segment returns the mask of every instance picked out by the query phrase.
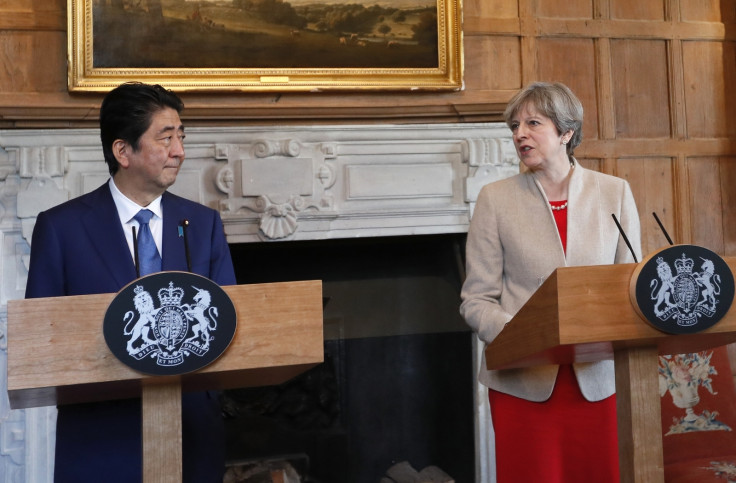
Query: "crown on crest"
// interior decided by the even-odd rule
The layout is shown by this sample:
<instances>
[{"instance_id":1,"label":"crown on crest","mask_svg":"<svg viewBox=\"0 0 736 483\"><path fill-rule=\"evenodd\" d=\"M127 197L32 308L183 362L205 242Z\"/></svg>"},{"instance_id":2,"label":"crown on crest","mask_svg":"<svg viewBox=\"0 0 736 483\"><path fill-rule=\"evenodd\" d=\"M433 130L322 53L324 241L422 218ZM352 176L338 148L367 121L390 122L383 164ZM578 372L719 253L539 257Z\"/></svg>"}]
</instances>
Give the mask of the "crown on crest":
<instances>
[{"instance_id":1,"label":"crown on crest","mask_svg":"<svg viewBox=\"0 0 736 483\"><path fill-rule=\"evenodd\" d=\"M169 287L159 289L158 293L158 297L162 305L171 305L178 306L184 296L184 290L181 288L173 286L173 282L169 282Z\"/></svg>"},{"instance_id":2,"label":"crown on crest","mask_svg":"<svg viewBox=\"0 0 736 483\"><path fill-rule=\"evenodd\" d=\"M675 260L674 264L678 274L683 273L687 274L691 273L694 265L694 261L690 258L687 258L683 252L682 257Z\"/></svg>"}]
</instances>

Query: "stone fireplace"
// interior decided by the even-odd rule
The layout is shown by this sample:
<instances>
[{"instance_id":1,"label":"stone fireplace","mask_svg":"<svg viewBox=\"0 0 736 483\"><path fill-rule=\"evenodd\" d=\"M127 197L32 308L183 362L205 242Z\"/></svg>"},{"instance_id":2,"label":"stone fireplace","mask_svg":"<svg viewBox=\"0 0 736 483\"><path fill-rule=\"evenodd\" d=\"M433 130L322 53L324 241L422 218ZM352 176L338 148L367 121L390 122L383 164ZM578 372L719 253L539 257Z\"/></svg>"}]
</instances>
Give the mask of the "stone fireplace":
<instances>
[{"instance_id":1,"label":"stone fireplace","mask_svg":"<svg viewBox=\"0 0 736 483\"><path fill-rule=\"evenodd\" d=\"M225 399L230 431L231 459L266 458L290 452L297 461L310 460L312 468L322 456L306 453L295 444L306 433L290 431L307 417L310 441L324 442L324 454L351 448L338 462L365 453L364 459L352 464L377 466L378 474L404 457L413 465L437 464L449 470L455 460L479 481L487 481L493 453L486 392L474 383L479 347L457 314L464 239L475 198L482 185L519 172L509 130L500 123L466 124L187 128L187 158L172 191L220 211L240 284L319 277L325 286L325 363L288 387L227 391ZM97 130L0 130L0 185L2 189L2 277L0 363L5 368L7 300L23 297L33 226L38 212L100 186L108 177ZM52 481L55 408L10 410L5 390L0 401L0 473L9 481ZM285 427L263 417L278 397L303 405L315 400L328 401L322 409L301 414L302 420L278 438L268 437ZM465 462L446 447L455 445L454 434L472 444L475 457ZM456 381L468 380L467 401L461 393L447 399L447 391L466 392ZM289 391L298 386L302 399L288 399ZM397 450L412 444L419 446L403 455ZM254 454L272 443L272 454ZM467 419L453 417L467 407ZM355 406L362 401L368 409Z\"/></svg>"}]
</instances>

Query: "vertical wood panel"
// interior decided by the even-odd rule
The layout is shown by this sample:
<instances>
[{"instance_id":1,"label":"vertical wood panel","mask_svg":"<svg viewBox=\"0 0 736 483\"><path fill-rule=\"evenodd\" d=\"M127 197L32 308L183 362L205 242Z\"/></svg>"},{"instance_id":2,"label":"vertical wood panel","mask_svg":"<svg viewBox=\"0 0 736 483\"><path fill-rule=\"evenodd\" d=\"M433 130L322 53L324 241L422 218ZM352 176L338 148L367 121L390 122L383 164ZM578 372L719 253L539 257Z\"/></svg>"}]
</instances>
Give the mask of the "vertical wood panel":
<instances>
[{"instance_id":1,"label":"vertical wood panel","mask_svg":"<svg viewBox=\"0 0 736 483\"><path fill-rule=\"evenodd\" d=\"M598 113L596 83L595 75L590 75L596 71L594 42L590 39L577 39L542 38L538 40L538 57L539 73L538 80L563 82L571 88L582 102L584 109L584 115L583 134L585 139L598 139Z\"/></svg>"},{"instance_id":2,"label":"vertical wood panel","mask_svg":"<svg viewBox=\"0 0 736 483\"><path fill-rule=\"evenodd\" d=\"M630 183L640 216L642 233L642 253L645 255L668 245L666 238L659 228L652 214L655 211L671 238L675 238L676 222L674 216L674 187L673 160L669 158L631 158L618 160L616 174Z\"/></svg>"},{"instance_id":3,"label":"vertical wood panel","mask_svg":"<svg viewBox=\"0 0 736 483\"><path fill-rule=\"evenodd\" d=\"M612 18L621 19L652 20L663 20L665 12L664 0L649 0L645 1L639 0L620 0L618 1L613 1L611 5L611 14Z\"/></svg>"},{"instance_id":4,"label":"vertical wood panel","mask_svg":"<svg viewBox=\"0 0 736 483\"><path fill-rule=\"evenodd\" d=\"M685 105L684 71L682 53L682 42L679 40L668 41L667 55L669 68L669 105L671 116L671 128L672 136L676 139L684 139L687 134L687 129Z\"/></svg>"},{"instance_id":5,"label":"vertical wood panel","mask_svg":"<svg viewBox=\"0 0 736 483\"><path fill-rule=\"evenodd\" d=\"M535 11L536 15L540 17L561 18L593 18L593 0L536 0Z\"/></svg>"},{"instance_id":6,"label":"vertical wood panel","mask_svg":"<svg viewBox=\"0 0 736 483\"><path fill-rule=\"evenodd\" d=\"M478 63L487 64L486 68L475 68L466 70L465 80L466 88L474 90L501 89L499 90L518 89L521 85L521 58L520 45L518 37L487 36L478 36L465 39L465 44L467 59L476 59Z\"/></svg>"},{"instance_id":7,"label":"vertical wood panel","mask_svg":"<svg viewBox=\"0 0 736 483\"><path fill-rule=\"evenodd\" d=\"M691 243L703 246L720 254L724 254L723 211L723 201L721 195L719 176L719 159L714 157L702 157L696 158L690 157L687 162L688 168L688 177L690 188L690 198L689 202L691 221Z\"/></svg>"},{"instance_id":8,"label":"vertical wood panel","mask_svg":"<svg viewBox=\"0 0 736 483\"><path fill-rule=\"evenodd\" d=\"M20 31L0 32L0 88L0 92L66 91L66 66L65 37L64 33L54 32L37 32L18 30Z\"/></svg>"},{"instance_id":9,"label":"vertical wood panel","mask_svg":"<svg viewBox=\"0 0 736 483\"><path fill-rule=\"evenodd\" d=\"M519 8L522 62L521 68L522 76L522 84L525 85L533 81L538 80L537 47L535 13L537 6L535 0L519 0Z\"/></svg>"},{"instance_id":10,"label":"vertical wood panel","mask_svg":"<svg viewBox=\"0 0 736 483\"><path fill-rule=\"evenodd\" d=\"M736 68L734 64L735 51L733 42L683 41L683 54L685 95L688 136L702 138L736 136L736 123L732 122L736 107L732 96L726 94L726 79L730 80L728 90L733 88L732 82L736 79Z\"/></svg>"},{"instance_id":11,"label":"vertical wood panel","mask_svg":"<svg viewBox=\"0 0 736 483\"><path fill-rule=\"evenodd\" d=\"M593 158L580 158L576 157L577 161L585 168L597 171L601 171L601 160Z\"/></svg>"},{"instance_id":12,"label":"vertical wood panel","mask_svg":"<svg viewBox=\"0 0 736 483\"><path fill-rule=\"evenodd\" d=\"M678 154L675 160L674 170L675 176L675 200L674 205L675 221L677 225L676 231L673 235L674 242L687 244L692 243L691 236L691 211L689 207L689 202L691 190L691 186L688 179L688 162L686 154Z\"/></svg>"},{"instance_id":13,"label":"vertical wood panel","mask_svg":"<svg viewBox=\"0 0 736 483\"><path fill-rule=\"evenodd\" d=\"M612 69L617 138L653 138L670 136L670 123L668 83L667 54L665 41L641 40L611 40Z\"/></svg>"},{"instance_id":14,"label":"vertical wood panel","mask_svg":"<svg viewBox=\"0 0 736 483\"><path fill-rule=\"evenodd\" d=\"M0 0L0 11L27 12L57 12L61 11L66 12L67 0Z\"/></svg>"},{"instance_id":15,"label":"vertical wood panel","mask_svg":"<svg viewBox=\"0 0 736 483\"><path fill-rule=\"evenodd\" d=\"M518 5L516 1L500 0L465 0L463 4L464 15L470 17L493 18L513 18L518 17Z\"/></svg>"},{"instance_id":16,"label":"vertical wood panel","mask_svg":"<svg viewBox=\"0 0 736 483\"><path fill-rule=\"evenodd\" d=\"M664 8L665 14L664 21L681 22L680 7L679 9L680 0L664 0Z\"/></svg>"},{"instance_id":17,"label":"vertical wood panel","mask_svg":"<svg viewBox=\"0 0 736 483\"><path fill-rule=\"evenodd\" d=\"M736 157L732 156L720 158L719 167L720 188L722 200L722 209L724 239L724 251L723 255L732 257L736 255Z\"/></svg>"},{"instance_id":18,"label":"vertical wood panel","mask_svg":"<svg viewBox=\"0 0 736 483\"><path fill-rule=\"evenodd\" d=\"M722 0L689 0L680 2L680 10L683 21L698 21L719 22L722 20L721 9ZM725 17L732 16L725 12L724 11Z\"/></svg>"},{"instance_id":19,"label":"vertical wood panel","mask_svg":"<svg viewBox=\"0 0 736 483\"><path fill-rule=\"evenodd\" d=\"M603 38L594 40L596 57L597 100L598 139L615 139L614 98L614 76L612 71L611 52L611 41L607 38Z\"/></svg>"}]
</instances>

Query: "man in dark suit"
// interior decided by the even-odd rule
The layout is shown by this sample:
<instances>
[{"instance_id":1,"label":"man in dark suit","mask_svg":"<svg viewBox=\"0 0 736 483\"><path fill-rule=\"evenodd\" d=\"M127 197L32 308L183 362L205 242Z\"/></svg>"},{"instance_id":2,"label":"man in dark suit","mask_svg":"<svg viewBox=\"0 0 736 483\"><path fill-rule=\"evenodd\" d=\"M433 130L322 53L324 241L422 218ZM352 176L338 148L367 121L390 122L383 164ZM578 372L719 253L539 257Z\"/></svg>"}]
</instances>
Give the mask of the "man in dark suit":
<instances>
[{"instance_id":1,"label":"man in dark suit","mask_svg":"<svg viewBox=\"0 0 736 483\"><path fill-rule=\"evenodd\" d=\"M174 93L161 87L137 83L126 83L113 90L105 97L100 110L100 126L103 151L112 178L98 189L38 214L33 235L26 298L47 297L117 292L137 277L133 228L141 229L134 217L144 207L154 212L149 224L160 257L162 270L188 271L187 256L191 264L191 271L226 286L236 283L232 262L219 215L216 211L165 191L175 182L184 157L184 128L179 116L184 104ZM140 399L99 403L60 406L58 414L55 468L55 482L140 482L142 471L141 416ZM216 392L183 394L183 438L184 482L222 482L224 470L224 427ZM187 220L188 255L179 227Z\"/></svg>"}]
</instances>

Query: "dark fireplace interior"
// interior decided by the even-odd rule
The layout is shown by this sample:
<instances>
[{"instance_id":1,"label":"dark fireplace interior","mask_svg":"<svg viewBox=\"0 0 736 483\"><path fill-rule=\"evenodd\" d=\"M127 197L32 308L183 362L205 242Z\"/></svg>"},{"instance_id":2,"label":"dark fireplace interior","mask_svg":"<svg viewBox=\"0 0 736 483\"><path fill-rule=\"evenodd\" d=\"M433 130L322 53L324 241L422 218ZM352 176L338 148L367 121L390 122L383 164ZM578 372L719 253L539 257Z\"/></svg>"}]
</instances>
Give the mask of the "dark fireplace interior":
<instances>
[{"instance_id":1,"label":"dark fireplace interior","mask_svg":"<svg viewBox=\"0 0 736 483\"><path fill-rule=\"evenodd\" d=\"M232 464L285 461L300 474L300 481L320 483L376 483L397 463L407 462L417 470L435 465L459 483L475 481L472 334L458 314L463 262L464 234L233 244L231 248L239 284L318 279L323 281L325 362L280 386L228 390L223 398L228 430L228 461Z\"/></svg>"}]
</instances>

